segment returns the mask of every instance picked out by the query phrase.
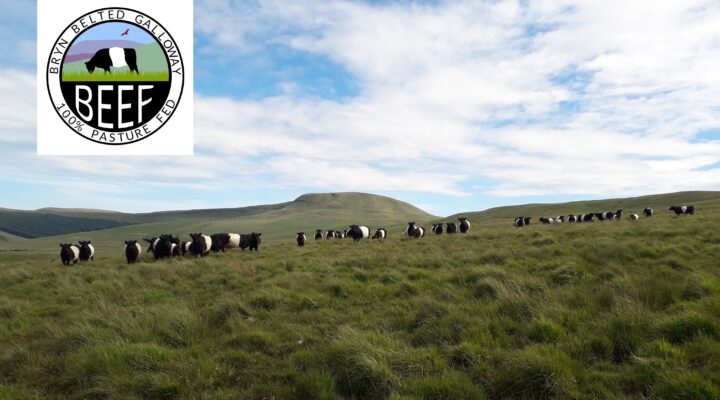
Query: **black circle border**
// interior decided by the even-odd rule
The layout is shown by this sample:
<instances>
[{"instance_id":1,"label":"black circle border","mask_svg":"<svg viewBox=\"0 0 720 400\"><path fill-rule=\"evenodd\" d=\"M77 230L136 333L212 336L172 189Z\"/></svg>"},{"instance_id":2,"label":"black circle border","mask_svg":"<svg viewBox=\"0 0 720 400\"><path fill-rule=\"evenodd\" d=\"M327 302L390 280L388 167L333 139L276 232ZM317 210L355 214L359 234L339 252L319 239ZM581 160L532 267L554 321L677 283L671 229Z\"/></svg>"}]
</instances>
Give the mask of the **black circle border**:
<instances>
[{"instance_id":1,"label":"black circle border","mask_svg":"<svg viewBox=\"0 0 720 400\"><path fill-rule=\"evenodd\" d=\"M90 11L77 18L65 27L53 43L56 44L62 36L78 19L96 12L101 11L114 9L128 10L150 18L161 27L175 44L180 56L180 60L183 71L179 96L175 108L177 109L180 104L184 90L185 82L185 67L181 51L177 42L165 27L153 17L146 13L133 9L125 7L104 7ZM66 126L76 134L84 139L103 145L116 146L130 145L149 138L157 132L171 119L174 114L169 116L159 127L149 135L135 141L124 143L108 143L95 140L87 137L76 131L65 119L60 113L55 104L50 87L49 79L46 79L46 86L50 100L54 110ZM47 78L50 61L55 47L53 46L46 64L46 68L44 73ZM166 58L168 61L169 75L173 73L169 63L169 59L166 53ZM139 27L147 32L143 27L133 22L132 24ZM170 75L171 87L172 89L172 78ZM64 60L67 54L63 55ZM74 43L74 39L69 43ZM162 48L162 43L159 44ZM59 79L62 79L61 74ZM124 20L121 22L128 22Z\"/></svg>"}]
</instances>

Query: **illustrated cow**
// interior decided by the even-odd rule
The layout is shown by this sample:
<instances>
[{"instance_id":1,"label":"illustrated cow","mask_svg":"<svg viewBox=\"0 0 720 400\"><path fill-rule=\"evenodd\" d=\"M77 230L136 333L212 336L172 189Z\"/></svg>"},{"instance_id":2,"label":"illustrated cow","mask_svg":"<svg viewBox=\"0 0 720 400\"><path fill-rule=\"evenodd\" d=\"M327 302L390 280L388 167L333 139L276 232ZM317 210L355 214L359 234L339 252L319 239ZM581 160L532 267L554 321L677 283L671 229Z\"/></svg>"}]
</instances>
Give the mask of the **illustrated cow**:
<instances>
[{"instance_id":1,"label":"illustrated cow","mask_svg":"<svg viewBox=\"0 0 720 400\"><path fill-rule=\"evenodd\" d=\"M96 68L103 69L107 73L111 72L111 68L120 68L126 66L137 74L139 74L137 66L137 55L135 49L129 48L112 47L98 50L89 61L85 62L88 73L92 74Z\"/></svg>"}]
</instances>

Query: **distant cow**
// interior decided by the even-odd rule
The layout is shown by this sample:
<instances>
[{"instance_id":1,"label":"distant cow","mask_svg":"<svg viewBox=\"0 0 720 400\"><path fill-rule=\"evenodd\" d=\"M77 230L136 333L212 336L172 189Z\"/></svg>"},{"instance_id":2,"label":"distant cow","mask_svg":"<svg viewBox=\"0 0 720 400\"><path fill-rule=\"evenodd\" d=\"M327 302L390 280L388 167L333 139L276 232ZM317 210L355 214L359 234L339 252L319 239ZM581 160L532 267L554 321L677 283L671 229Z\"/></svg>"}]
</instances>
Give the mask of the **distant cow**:
<instances>
[{"instance_id":1,"label":"distant cow","mask_svg":"<svg viewBox=\"0 0 720 400\"><path fill-rule=\"evenodd\" d=\"M559 215L561 216L556 216L555 220L557 224L558 223L564 223L565 216Z\"/></svg>"},{"instance_id":2,"label":"distant cow","mask_svg":"<svg viewBox=\"0 0 720 400\"><path fill-rule=\"evenodd\" d=\"M646 217L652 217L653 213L653 209L648 207L643 210L643 215Z\"/></svg>"},{"instance_id":3,"label":"distant cow","mask_svg":"<svg viewBox=\"0 0 720 400\"><path fill-rule=\"evenodd\" d=\"M112 47L98 50L89 61L85 62L88 73L92 74L96 68L104 69L105 73L111 72L110 67L117 68L127 66L138 75L139 73L137 66L137 55L135 49L129 48Z\"/></svg>"},{"instance_id":4,"label":"distant cow","mask_svg":"<svg viewBox=\"0 0 720 400\"><path fill-rule=\"evenodd\" d=\"M569 223L573 223L577 222L578 219L576 215L568 215L568 221Z\"/></svg>"},{"instance_id":5,"label":"distant cow","mask_svg":"<svg viewBox=\"0 0 720 400\"><path fill-rule=\"evenodd\" d=\"M70 265L70 263L74 264L79 261L79 257L80 251L78 247L72 244L62 244L62 243L58 245L61 247L60 257L63 265Z\"/></svg>"},{"instance_id":6,"label":"distant cow","mask_svg":"<svg viewBox=\"0 0 720 400\"><path fill-rule=\"evenodd\" d=\"M323 238L322 230L321 229L317 229L314 238L316 240L322 240Z\"/></svg>"},{"instance_id":7,"label":"distant cow","mask_svg":"<svg viewBox=\"0 0 720 400\"><path fill-rule=\"evenodd\" d=\"M463 233L463 234L468 232L470 228L470 224L466 217L461 217L457 219L461 222L459 224L460 232Z\"/></svg>"},{"instance_id":8,"label":"distant cow","mask_svg":"<svg viewBox=\"0 0 720 400\"><path fill-rule=\"evenodd\" d=\"M522 217L516 217L514 221L514 226L517 227L522 227L530 225L530 221L532 217L524 217L520 216Z\"/></svg>"},{"instance_id":9,"label":"distant cow","mask_svg":"<svg viewBox=\"0 0 720 400\"><path fill-rule=\"evenodd\" d=\"M338 239L344 239L346 238L346 234L345 231L335 231L335 238Z\"/></svg>"},{"instance_id":10,"label":"distant cow","mask_svg":"<svg viewBox=\"0 0 720 400\"><path fill-rule=\"evenodd\" d=\"M591 214L583 214L582 218L582 222L593 222L594 214L590 213Z\"/></svg>"},{"instance_id":11,"label":"distant cow","mask_svg":"<svg viewBox=\"0 0 720 400\"><path fill-rule=\"evenodd\" d=\"M86 261L90 260L94 261L94 248L91 244L91 241L79 241L79 251L80 249L79 260L82 261Z\"/></svg>"},{"instance_id":12,"label":"distant cow","mask_svg":"<svg viewBox=\"0 0 720 400\"><path fill-rule=\"evenodd\" d=\"M229 245L230 239L230 235L226 233L218 233L211 235L211 251L216 252L221 252L219 251L225 252L225 248Z\"/></svg>"},{"instance_id":13,"label":"distant cow","mask_svg":"<svg viewBox=\"0 0 720 400\"><path fill-rule=\"evenodd\" d=\"M453 234L457 233L457 225L453 222L450 222L446 223L446 230L447 234Z\"/></svg>"},{"instance_id":14,"label":"distant cow","mask_svg":"<svg viewBox=\"0 0 720 400\"><path fill-rule=\"evenodd\" d=\"M631 221L635 222L639 220L639 215L637 214L631 214L630 217Z\"/></svg>"},{"instance_id":15,"label":"distant cow","mask_svg":"<svg viewBox=\"0 0 720 400\"><path fill-rule=\"evenodd\" d=\"M297 236L296 239L298 246L303 247L305 247L304 246L306 242L306 237L304 233L305 232L297 232Z\"/></svg>"},{"instance_id":16,"label":"distant cow","mask_svg":"<svg viewBox=\"0 0 720 400\"><path fill-rule=\"evenodd\" d=\"M623 215L623 209L618 209L614 214L614 219L617 220L621 220Z\"/></svg>"},{"instance_id":17,"label":"distant cow","mask_svg":"<svg viewBox=\"0 0 720 400\"><path fill-rule=\"evenodd\" d=\"M407 233L409 237L420 238L424 236L424 228L418 227L415 222L408 222L408 226L406 230Z\"/></svg>"},{"instance_id":18,"label":"distant cow","mask_svg":"<svg viewBox=\"0 0 720 400\"><path fill-rule=\"evenodd\" d=\"M134 240L125 241L125 248L124 250L128 264L136 263L138 259L141 252L141 247L138 242Z\"/></svg>"},{"instance_id":19,"label":"distant cow","mask_svg":"<svg viewBox=\"0 0 720 400\"><path fill-rule=\"evenodd\" d=\"M326 234L326 239L333 239L335 236L335 231L333 230L328 230Z\"/></svg>"},{"instance_id":20,"label":"distant cow","mask_svg":"<svg viewBox=\"0 0 720 400\"><path fill-rule=\"evenodd\" d=\"M378 228L374 234L371 239L386 239L387 237L387 233L386 229L382 228Z\"/></svg>"},{"instance_id":21,"label":"distant cow","mask_svg":"<svg viewBox=\"0 0 720 400\"><path fill-rule=\"evenodd\" d=\"M550 224L554 223L554 219L550 217L540 217L539 220L542 224Z\"/></svg>"},{"instance_id":22,"label":"distant cow","mask_svg":"<svg viewBox=\"0 0 720 400\"><path fill-rule=\"evenodd\" d=\"M184 256L190 253L190 246L192 242L188 242L185 241L181 242L181 255Z\"/></svg>"},{"instance_id":23,"label":"distant cow","mask_svg":"<svg viewBox=\"0 0 720 400\"><path fill-rule=\"evenodd\" d=\"M251 251L256 250L254 251L259 251L259 246L261 242L261 233L253 232L249 234L240 234L240 248L244 251L247 247Z\"/></svg>"},{"instance_id":24,"label":"distant cow","mask_svg":"<svg viewBox=\"0 0 720 400\"><path fill-rule=\"evenodd\" d=\"M693 215L694 213L694 206L692 205L688 206L682 205L684 206L671 206L668 210L674 211L676 215Z\"/></svg>"},{"instance_id":25,"label":"distant cow","mask_svg":"<svg viewBox=\"0 0 720 400\"><path fill-rule=\"evenodd\" d=\"M192 240L190 247L190 251L193 256L197 258L198 256L203 257L208 254L211 250L212 244L212 240L210 236L204 235L201 233L191 233L190 236Z\"/></svg>"},{"instance_id":26,"label":"distant cow","mask_svg":"<svg viewBox=\"0 0 720 400\"><path fill-rule=\"evenodd\" d=\"M349 230L347 232L347 236L351 238L356 242L362 239L366 239L370 238L369 232L369 228L366 226L362 226L355 224L349 226Z\"/></svg>"},{"instance_id":27,"label":"distant cow","mask_svg":"<svg viewBox=\"0 0 720 400\"><path fill-rule=\"evenodd\" d=\"M434 224L431 231L437 235L441 235L443 232L443 223L437 223L439 224Z\"/></svg>"}]
</instances>

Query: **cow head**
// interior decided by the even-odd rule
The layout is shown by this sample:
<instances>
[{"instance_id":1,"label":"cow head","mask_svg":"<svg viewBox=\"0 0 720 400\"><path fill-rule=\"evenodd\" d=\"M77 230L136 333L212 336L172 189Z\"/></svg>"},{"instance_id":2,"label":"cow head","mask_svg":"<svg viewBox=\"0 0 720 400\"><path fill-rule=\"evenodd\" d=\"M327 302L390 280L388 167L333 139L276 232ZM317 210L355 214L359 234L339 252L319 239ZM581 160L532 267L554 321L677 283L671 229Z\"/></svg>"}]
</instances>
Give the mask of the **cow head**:
<instances>
[{"instance_id":1,"label":"cow head","mask_svg":"<svg viewBox=\"0 0 720 400\"><path fill-rule=\"evenodd\" d=\"M85 62L85 63L88 73L92 74L94 72L95 66L92 62L88 61L89 62Z\"/></svg>"},{"instance_id":2,"label":"cow head","mask_svg":"<svg viewBox=\"0 0 720 400\"><path fill-rule=\"evenodd\" d=\"M127 246L132 246L138 243L137 242L136 240L127 240L125 241L124 241Z\"/></svg>"}]
</instances>

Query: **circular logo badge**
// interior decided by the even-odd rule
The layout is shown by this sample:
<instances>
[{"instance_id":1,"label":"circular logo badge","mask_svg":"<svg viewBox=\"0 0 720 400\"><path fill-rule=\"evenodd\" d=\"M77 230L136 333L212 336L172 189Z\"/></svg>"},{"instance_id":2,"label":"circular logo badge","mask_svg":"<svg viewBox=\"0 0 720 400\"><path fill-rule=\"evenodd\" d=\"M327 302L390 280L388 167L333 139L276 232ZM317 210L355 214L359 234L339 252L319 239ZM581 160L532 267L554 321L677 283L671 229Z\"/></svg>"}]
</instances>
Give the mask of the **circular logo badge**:
<instances>
[{"instance_id":1,"label":"circular logo badge","mask_svg":"<svg viewBox=\"0 0 720 400\"><path fill-rule=\"evenodd\" d=\"M87 13L71 23L59 36L52 49L47 64L47 82L49 95L57 113L67 126L77 134L94 142L111 145L121 145L133 143L147 138L163 127L172 116L179 104L184 86L184 69L180 50L169 32L156 20L147 14L127 8L104 8Z\"/></svg>"}]
</instances>

